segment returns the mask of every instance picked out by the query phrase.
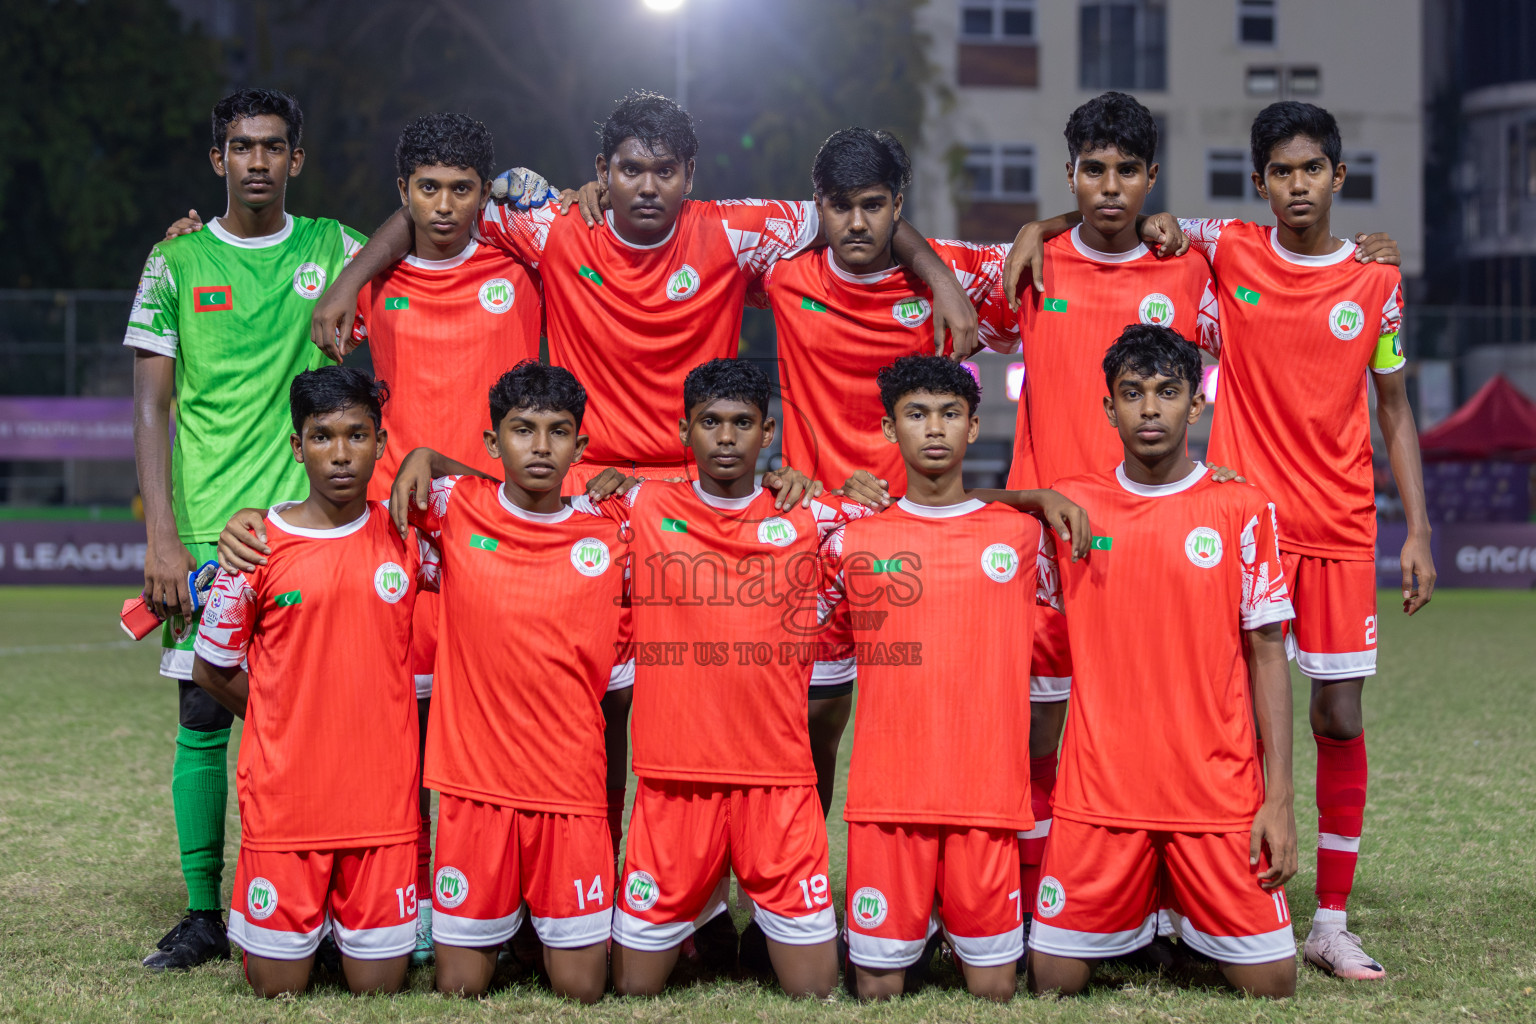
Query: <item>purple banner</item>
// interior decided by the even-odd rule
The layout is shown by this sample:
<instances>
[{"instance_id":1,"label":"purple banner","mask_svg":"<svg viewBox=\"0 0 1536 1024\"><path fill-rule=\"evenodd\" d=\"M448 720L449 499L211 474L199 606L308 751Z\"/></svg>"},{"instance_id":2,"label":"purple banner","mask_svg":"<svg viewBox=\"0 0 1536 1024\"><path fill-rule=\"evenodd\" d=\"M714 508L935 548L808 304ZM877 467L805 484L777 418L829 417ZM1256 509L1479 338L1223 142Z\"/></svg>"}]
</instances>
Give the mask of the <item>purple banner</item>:
<instances>
[{"instance_id":1,"label":"purple banner","mask_svg":"<svg viewBox=\"0 0 1536 1024\"><path fill-rule=\"evenodd\" d=\"M1454 587L1484 587L1528 589L1536 587L1536 523L1456 523L1439 527L1437 532L1443 534L1436 557L1440 585Z\"/></svg>"},{"instance_id":2,"label":"purple banner","mask_svg":"<svg viewBox=\"0 0 1536 1024\"><path fill-rule=\"evenodd\" d=\"M63 521L0 521L0 584L119 584L125 587L124 597L129 597L142 586L145 551L145 524L131 521Z\"/></svg>"},{"instance_id":3,"label":"purple banner","mask_svg":"<svg viewBox=\"0 0 1536 1024\"><path fill-rule=\"evenodd\" d=\"M56 397L0 397L0 460L133 459L133 401L132 397L84 398Z\"/></svg>"}]
</instances>

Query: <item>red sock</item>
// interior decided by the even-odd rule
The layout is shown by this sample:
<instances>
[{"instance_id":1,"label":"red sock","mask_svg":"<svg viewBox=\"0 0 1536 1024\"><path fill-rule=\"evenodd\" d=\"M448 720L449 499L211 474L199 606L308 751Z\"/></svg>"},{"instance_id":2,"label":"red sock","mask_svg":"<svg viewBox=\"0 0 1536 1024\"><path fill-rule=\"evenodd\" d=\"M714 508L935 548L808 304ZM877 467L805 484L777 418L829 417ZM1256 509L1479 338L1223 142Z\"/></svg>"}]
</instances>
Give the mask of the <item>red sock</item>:
<instances>
[{"instance_id":1,"label":"red sock","mask_svg":"<svg viewBox=\"0 0 1536 1024\"><path fill-rule=\"evenodd\" d=\"M1027 837L1019 839L1021 872L1021 891L1024 913L1033 914L1043 853L1051 824L1054 788L1056 783L1058 758L1054 753L1044 757L1032 757L1030 761L1032 814L1037 824Z\"/></svg>"},{"instance_id":2,"label":"red sock","mask_svg":"<svg viewBox=\"0 0 1536 1024\"><path fill-rule=\"evenodd\" d=\"M432 843L432 823L429 816L421 815L417 841L417 877L416 881L418 900L430 901L433 888L431 865Z\"/></svg>"},{"instance_id":3,"label":"red sock","mask_svg":"<svg viewBox=\"0 0 1536 1024\"><path fill-rule=\"evenodd\" d=\"M1367 757L1363 734L1348 740L1336 740L1314 735L1317 747L1316 803L1319 810L1316 895L1320 909L1345 911L1355 874L1367 789Z\"/></svg>"},{"instance_id":4,"label":"red sock","mask_svg":"<svg viewBox=\"0 0 1536 1024\"><path fill-rule=\"evenodd\" d=\"M607 820L616 860L620 857L622 849L621 842L623 831L623 814L625 806L625 787L607 790Z\"/></svg>"}]
</instances>

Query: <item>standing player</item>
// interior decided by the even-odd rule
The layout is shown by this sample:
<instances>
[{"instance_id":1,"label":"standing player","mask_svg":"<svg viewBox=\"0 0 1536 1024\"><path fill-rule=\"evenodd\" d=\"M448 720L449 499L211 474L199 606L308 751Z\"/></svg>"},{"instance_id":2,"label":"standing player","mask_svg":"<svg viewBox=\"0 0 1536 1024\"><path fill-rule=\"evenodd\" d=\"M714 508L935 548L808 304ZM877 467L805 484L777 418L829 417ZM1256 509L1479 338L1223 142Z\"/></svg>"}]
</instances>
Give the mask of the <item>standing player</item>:
<instances>
[{"instance_id":1,"label":"standing player","mask_svg":"<svg viewBox=\"0 0 1536 1024\"><path fill-rule=\"evenodd\" d=\"M760 280L760 289L776 320L785 415L782 449L785 462L819 479L844 481L857 469L870 471L898 495L906 492L902 455L880 434L882 407L870 383L878 370L900 356L935 352L931 289L897 262L891 250L911 173L907 153L894 135L852 127L830 135L817 153L812 170L816 207L829 245L775 263ZM810 737L823 813L830 811L840 742L851 710L855 671L846 608L840 608L813 673L809 694ZM978 310L980 341L993 349L1011 349L1017 336L999 284L1007 247L929 240Z\"/></svg>"},{"instance_id":2,"label":"standing player","mask_svg":"<svg viewBox=\"0 0 1536 1024\"><path fill-rule=\"evenodd\" d=\"M242 836L228 933L245 951L245 976L257 994L268 997L304 991L320 939L334 932L352 992L395 992L402 986L415 934L416 717L408 686L408 657L419 554L391 523L387 506L366 500L369 481L387 439L379 424L385 387L354 368L326 367L298 375L291 384L292 455L310 479L307 499L276 504L266 516L271 557L253 572L221 572L210 595L196 643L195 681L245 721L237 777Z\"/></svg>"},{"instance_id":3,"label":"standing player","mask_svg":"<svg viewBox=\"0 0 1536 1024\"><path fill-rule=\"evenodd\" d=\"M755 460L774 435L775 423L766 416L770 386L760 368L743 361L716 358L689 372L683 393L686 416L677 426L698 467L698 482L641 482L621 499L633 536L633 614L636 649L634 769L640 780L626 842L622 901L616 906L612 963L615 989L625 995L655 994L663 988L686 938L726 910L727 881L732 868L751 902L779 982L790 995L826 997L836 982L835 920L828 877L828 847L807 735L805 694L816 646L817 551L836 514L821 503L779 509L773 495L754 481Z\"/></svg>"},{"instance_id":4,"label":"standing player","mask_svg":"<svg viewBox=\"0 0 1536 1024\"><path fill-rule=\"evenodd\" d=\"M294 217L283 209L287 183L303 169L302 113L291 95L248 88L222 98L212 112L211 165L227 185L228 210L201 231L160 242L149 254L123 343L135 350L135 452L147 529L145 597L166 622L160 673L178 681L180 712L172 790L183 875L188 889L188 914L143 962L152 969L185 968L229 955L221 918L229 713L191 682L196 624L187 587L188 572L214 556L214 540L234 509L302 495L305 475L289 451L285 391L296 374L325 362L306 334L314 302L364 240L334 220ZM174 450L169 433L173 406L176 432Z\"/></svg>"},{"instance_id":5,"label":"standing player","mask_svg":"<svg viewBox=\"0 0 1536 1024\"><path fill-rule=\"evenodd\" d=\"M359 295L354 337L369 344L375 372L392 383L392 398L384 422L395 442L384 454L369 497L386 501L403 453L429 446L481 472L496 473L500 468L481 441L484 412L472 396L485 395L507 367L538 355L542 312L537 282L519 260L473 239L472 230L489 191L494 162L493 139L484 124L463 114L441 113L417 118L402 131L396 150L399 195L413 226L413 251L364 285ZM427 592L418 602L412 642L412 670L424 744L439 624L438 595ZM421 895L417 959L431 953L432 900L430 791L422 787L417 890Z\"/></svg>"},{"instance_id":6,"label":"standing player","mask_svg":"<svg viewBox=\"0 0 1536 1024\"><path fill-rule=\"evenodd\" d=\"M1251 128L1253 183L1276 217L1274 228L1229 220L1180 221L1183 230L1211 263L1220 292L1220 401L1210 441L1211 458L1245 475L1275 499L1281 523L1280 545L1296 597L1297 614L1290 640L1299 667L1312 681L1310 718L1318 753L1316 796L1318 811L1317 908L1304 949L1306 961L1341 978L1375 980L1386 974L1347 927L1346 910L1358 854L1368 780L1361 700L1365 678L1375 673L1377 660L1376 525L1367 378L1376 386L1377 416L1409 524L1401 554L1404 611L1411 616L1431 600L1435 578L1416 429L1401 370L1406 363L1398 338L1403 304L1397 268L1359 260L1355 246L1330 234L1331 202L1346 180L1339 132L1332 114L1310 104L1283 101L1264 108ZM1300 391L1286 385L1296 379L1313 383Z\"/></svg>"},{"instance_id":7,"label":"standing player","mask_svg":"<svg viewBox=\"0 0 1536 1024\"><path fill-rule=\"evenodd\" d=\"M672 100L652 93L633 93L619 104L600 129L602 147L594 166L612 206L597 229L548 207L528 212L495 202L487 206L477 228L487 242L513 253L539 272L545 296L550 363L571 369L591 395L588 450L566 478L566 493L576 494L606 468L653 477L675 476L686 471L687 449L679 441L670 416L687 370L712 357L735 357L748 285L779 259L818 242L822 234L814 203L752 200L713 202L689 200L698 145L691 117ZM894 254L932 288L935 331L957 333L956 350L966 354L975 347L975 311L949 269L905 222L893 238ZM318 345L348 331L360 284L399 258L409 248L409 219L398 213L384 224L352 273L341 275L316 312L313 331ZM623 810L629 690L615 691L604 703L608 718L610 813L616 833Z\"/></svg>"},{"instance_id":8,"label":"standing player","mask_svg":"<svg viewBox=\"0 0 1536 1024\"><path fill-rule=\"evenodd\" d=\"M1276 540L1274 507L1252 485L1218 483L1185 453L1185 430L1203 411L1200 354L1169 327L1132 324L1105 355L1105 411L1125 446L1122 466L1061 480L1056 489L1086 510L1096 533L1087 559L1057 565L1076 676L1062 750L1062 769L1029 939L1033 991L1075 993L1087 984L1095 960L1126 955L1153 939L1160 909L1169 908L1180 941L1218 962L1227 982L1251 995L1285 997L1295 992L1295 943L1282 885L1294 872L1297 860L1291 769L1291 692L1281 625L1293 615Z\"/></svg>"},{"instance_id":9,"label":"standing player","mask_svg":"<svg viewBox=\"0 0 1536 1024\"><path fill-rule=\"evenodd\" d=\"M1028 755L1029 695L1025 671L1032 639L1041 526L1035 519L1002 505L967 499L962 480L963 453L979 432L979 388L967 370L938 356L906 356L878 372L884 436L900 450L909 487L895 506L835 530L827 546L837 597L854 607L862 678L849 776L847 910L849 953L856 992L863 998L887 998L903 992L905 971L916 963L941 923L973 994L1001 1001L1012 998L1024 942L1016 831L1032 826L1028 777L1021 771L998 773L997 765L1022 765ZM967 608L967 630L954 630L940 609ZM1081 554L1090 534L1085 525L1073 537ZM1046 517L1054 522L1065 503L1056 500Z\"/></svg>"}]
</instances>

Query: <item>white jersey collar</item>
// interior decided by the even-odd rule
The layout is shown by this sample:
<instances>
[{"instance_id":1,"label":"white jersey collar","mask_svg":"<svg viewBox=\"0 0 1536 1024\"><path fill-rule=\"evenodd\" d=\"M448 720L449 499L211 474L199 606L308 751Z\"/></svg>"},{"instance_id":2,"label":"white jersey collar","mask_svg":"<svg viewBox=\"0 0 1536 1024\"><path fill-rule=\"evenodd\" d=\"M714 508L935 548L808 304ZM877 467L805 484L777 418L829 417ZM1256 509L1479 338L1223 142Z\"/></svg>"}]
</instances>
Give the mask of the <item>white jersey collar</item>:
<instances>
[{"instance_id":1,"label":"white jersey collar","mask_svg":"<svg viewBox=\"0 0 1536 1024\"><path fill-rule=\"evenodd\" d=\"M367 503L361 516L349 523L330 529L312 529L295 526L283 519L281 513L301 504L297 500L276 504L269 510L268 518L286 532L303 537L319 539L334 539L347 536L360 530L368 521L371 512L372 502Z\"/></svg>"},{"instance_id":2,"label":"white jersey collar","mask_svg":"<svg viewBox=\"0 0 1536 1024\"><path fill-rule=\"evenodd\" d=\"M552 513L536 513L522 508L513 503L506 495L504 485L497 485L496 491L498 499L503 509L518 518L535 523L556 523L564 521L575 513L570 505L563 505L560 511Z\"/></svg>"},{"instance_id":3,"label":"white jersey collar","mask_svg":"<svg viewBox=\"0 0 1536 1024\"><path fill-rule=\"evenodd\" d=\"M237 247L249 249L260 249L272 247L286 240L292 233L294 222L293 215L285 212L284 226L278 231L270 235L246 238L235 236L221 225L217 217L205 224L205 229L211 232L213 236L226 243Z\"/></svg>"},{"instance_id":4,"label":"white jersey collar","mask_svg":"<svg viewBox=\"0 0 1536 1024\"><path fill-rule=\"evenodd\" d=\"M1146 485L1135 482L1126 475L1123 462L1115 468L1116 479L1124 489L1131 493L1146 497L1162 497L1180 493L1192 487L1205 477L1209 469L1201 462L1196 461L1191 472L1180 480L1161 485Z\"/></svg>"},{"instance_id":5,"label":"white jersey collar","mask_svg":"<svg viewBox=\"0 0 1536 1024\"><path fill-rule=\"evenodd\" d=\"M1073 228L1070 234L1071 242L1078 253L1091 261L1104 264L1116 264L1132 262L1147 255L1149 251L1144 243L1140 243L1134 248L1122 253L1106 253L1090 247L1081 237L1081 223Z\"/></svg>"},{"instance_id":6,"label":"white jersey collar","mask_svg":"<svg viewBox=\"0 0 1536 1024\"><path fill-rule=\"evenodd\" d=\"M827 265L833 274L841 280L855 287L868 287L879 283L901 269L899 265L894 265L884 270L863 274L854 274L841 268L838 264L833 254L832 248L828 246L825 251L825 257Z\"/></svg>"},{"instance_id":7,"label":"white jersey collar","mask_svg":"<svg viewBox=\"0 0 1536 1024\"><path fill-rule=\"evenodd\" d=\"M751 494L740 498L724 498L711 495L704 491L698 481L693 481L692 486L696 495L706 504L717 509L729 511L737 511L747 509L763 490L760 483L756 484Z\"/></svg>"},{"instance_id":8,"label":"white jersey collar","mask_svg":"<svg viewBox=\"0 0 1536 1024\"><path fill-rule=\"evenodd\" d=\"M460 253L455 256L442 260L425 260L409 254L404 257L402 262L413 267L429 271L445 271L459 267L469 260L477 250L478 244L472 236L470 241Z\"/></svg>"},{"instance_id":9,"label":"white jersey collar","mask_svg":"<svg viewBox=\"0 0 1536 1024\"><path fill-rule=\"evenodd\" d=\"M1322 255L1305 255L1292 252L1281 245L1278 240L1278 229L1271 227L1269 233L1271 248L1278 257L1285 261L1296 265L1318 267L1337 265L1352 257L1357 247L1354 242L1348 240L1335 252Z\"/></svg>"},{"instance_id":10,"label":"white jersey collar","mask_svg":"<svg viewBox=\"0 0 1536 1024\"><path fill-rule=\"evenodd\" d=\"M903 497L898 499L897 505L908 513L919 517L936 519L957 517L971 513L985 507L985 503L976 499L970 499L957 504L945 506L931 506L919 504Z\"/></svg>"},{"instance_id":11,"label":"white jersey collar","mask_svg":"<svg viewBox=\"0 0 1536 1024\"><path fill-rule=\"evenodd\" d=\"M614 212L610 209L605 212L606 222L610 232L615 240L624 247L639 251L645 251L658 249L664 246L672 240L676 233L678 225L682 217L682 210L680 209L678 215L667 235L657 242L649 244L641 244L633 243L623 238L614 225ZM684 200L685 205L688 200Z\"/></svg>"}]
</instances>

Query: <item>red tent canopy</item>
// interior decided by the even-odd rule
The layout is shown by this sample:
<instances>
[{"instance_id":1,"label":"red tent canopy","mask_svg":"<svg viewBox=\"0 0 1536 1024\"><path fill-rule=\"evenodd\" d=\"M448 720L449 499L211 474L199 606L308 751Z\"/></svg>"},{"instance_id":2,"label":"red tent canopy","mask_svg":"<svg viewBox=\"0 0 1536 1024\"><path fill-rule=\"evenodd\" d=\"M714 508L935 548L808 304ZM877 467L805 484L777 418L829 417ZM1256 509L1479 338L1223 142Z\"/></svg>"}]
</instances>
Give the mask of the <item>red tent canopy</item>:
<instances>
[{"instance_id":1,"label":"red tent canopy","mask_svg":"<svg viewBox=\"0 0 1536 1024\"><path fill-rule=\"evenodd\" d=\"M1502 374L1497 374L1480 389L1470 400L1439 424L1420 435L1421 450L1425 461L1455 461L1491 459L1527 462L1536 461L1536 403L1524 395Z\"/></svg>"}]
</instances>

